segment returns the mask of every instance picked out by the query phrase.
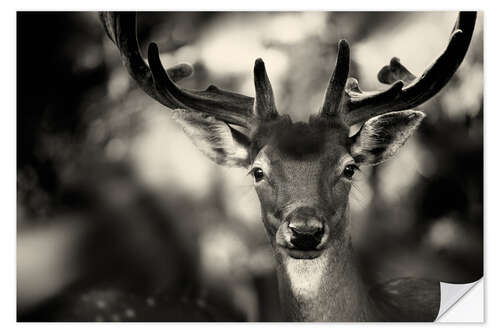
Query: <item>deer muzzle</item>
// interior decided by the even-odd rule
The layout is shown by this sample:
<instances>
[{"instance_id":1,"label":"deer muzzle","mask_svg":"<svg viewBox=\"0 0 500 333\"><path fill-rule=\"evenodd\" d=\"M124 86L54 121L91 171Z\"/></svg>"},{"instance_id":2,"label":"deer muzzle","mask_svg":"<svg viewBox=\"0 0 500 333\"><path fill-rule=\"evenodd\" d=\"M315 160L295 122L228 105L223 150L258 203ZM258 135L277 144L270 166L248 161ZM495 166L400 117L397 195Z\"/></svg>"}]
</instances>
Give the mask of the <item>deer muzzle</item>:
<instances>
[{"instance_id":1,"label":"deer muzzle","mask_svg":"<svg viewBox=\"0 0 500 333\"><path fill-rule=\"evenodd\" d=\"M285 242L285 247L296 252L300 251L311 252L320 251L324 248L328 236L326 220L324 216L317 209L310 207L298 207L286 216L281 227Z\"/></svg>"}]
</instances>

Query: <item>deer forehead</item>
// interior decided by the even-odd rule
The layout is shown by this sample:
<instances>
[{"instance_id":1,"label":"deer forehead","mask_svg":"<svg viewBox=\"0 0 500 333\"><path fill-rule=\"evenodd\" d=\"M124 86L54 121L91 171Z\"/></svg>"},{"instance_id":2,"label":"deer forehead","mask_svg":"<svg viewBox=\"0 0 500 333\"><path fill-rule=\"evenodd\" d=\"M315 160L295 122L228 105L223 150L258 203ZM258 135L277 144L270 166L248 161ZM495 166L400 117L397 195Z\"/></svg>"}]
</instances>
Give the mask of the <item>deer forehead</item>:
<instances>
[{"instance_id":1,"label":"deer forehead","mask_svg":"<svg viewBox=\"0 0 500 333\"><path fill-rule=\"evenodd\" d=\"M270 124L265 124L259 127L252 136L253 146L253 163L269 168L288 162L291 164L295 163L301 167L319 162L324 162L330 165L334 165L348 154L349 146L348 131L343 127L338 127L322 119L312 118L309 123L300 122L292 123L288 117L285 116L280 119Z\"/></svg>"}]
</instances>

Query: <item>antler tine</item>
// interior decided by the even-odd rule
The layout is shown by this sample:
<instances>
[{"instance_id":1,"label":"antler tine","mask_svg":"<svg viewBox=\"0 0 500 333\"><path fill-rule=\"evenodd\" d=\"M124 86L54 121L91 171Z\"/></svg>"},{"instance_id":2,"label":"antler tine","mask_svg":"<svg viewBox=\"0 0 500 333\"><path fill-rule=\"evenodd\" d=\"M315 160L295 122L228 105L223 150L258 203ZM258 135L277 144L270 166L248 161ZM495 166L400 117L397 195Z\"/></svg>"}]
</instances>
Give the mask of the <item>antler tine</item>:
<instances>
[{"instance_id":1,"label":"antler tine","mask_svg":"<svg viewBox=\"0 0 500 333\"><path fill-rule=\"evenodd\" d=\"M365 121L370 118L387 112L411 109L423 103L435 95L446 85L460 65L464 58L471 40L476 18L476 12L460 12L457 19L448 44L445 50L432 65L427 68L418 79L399 63L399 59L393 58L389 66L383 67L378 74L379 82L393 84L388 90L380 92L362 92L354 79L350 79L345 90L344 115L344 121L350 125Z\"/></svg>"},{"instance_id":2,"label":"antler tine","mask_svg":"<svg viewBox=\"0 0 500 333\"><path fill-rule=\"evenodd\" d=\"M404 84L408 84L415 80L416 76L411 73L407 68L400 63L400 59L396 57L393 57L390 62L390 64L383 67L379 72L377 76L379 82L386 84L392 84L399 80L403 81Z\"/></svg>"},{"instance_id":3,"label":"antler tine","mask_svg":"<svg viewBox=\"0 0 500 333\"><path fill-rule=\"evenodd\" d=\"M162 65L160 60L158 48L154 43L149 44L148 57L149 67L143 60L137 40L136 27L136 13L132 12L119 13L115 12L106 12L99 15L109 37L117 46L120 51L123 64L134 79L146 93L162 104L172 109L184 109L189 111L206 113L222 121L247 128L251 126L254 117L253 110L254 98L220 89L212 85L203 91L197 91L180 88L169 76L176 73L182 75L190 72L185 65L176 66L166 71Z\"/></svg>"},{"instance_id":4,"label":"antler tine","mask_svg":"<svg viewBox=\"0 0 500 333\"><path fill-rule=\"evenodd\" d=\"M156 99L157 95L153 85L152 76L148 66L143 60L136 38L136 34L135 13L124 13L100 12L100 18L102 23L108 36L116 45L120 52L123 64L133 78L143 89L147 94Z\"/></svg>"},{"instance_id":5,"label":"antler tine","mask_svg":"<svg viewBox=\"0 0 500 333\"><path fill-rule=\"evenodd\" d=\"M344 91L349 72L350 60L350 51L349 46L346 40L340 40L338 44L338 52L336 65L331 77L328 87L326 91L323 106L321 112L321 116L335 117L339 114L342 106L342 102L344 95Z\"/></svg>"},{"instance_id":6,"label":"antler tine","mask_svg":"<svg viewBox=\"0 0 500 333\"><path fill-rule=\"evenodd\" d=\"M275 119L279 115L277 111L274 99L274 95L270 81L267 75L265 65L262 59L258 58L255 62L254 69L254 82L256 94L254 109L255 114L259 119L264 120L270 120Z\"/></svg>"}]
</instances>

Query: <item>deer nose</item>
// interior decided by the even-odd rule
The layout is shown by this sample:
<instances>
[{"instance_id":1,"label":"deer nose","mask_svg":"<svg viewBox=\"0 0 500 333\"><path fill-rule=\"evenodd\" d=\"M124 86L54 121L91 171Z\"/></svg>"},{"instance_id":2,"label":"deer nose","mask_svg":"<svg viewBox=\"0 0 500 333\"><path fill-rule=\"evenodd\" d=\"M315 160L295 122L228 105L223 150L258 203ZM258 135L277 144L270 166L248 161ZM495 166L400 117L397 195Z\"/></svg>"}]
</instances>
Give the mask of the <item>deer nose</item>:
<instances>
[{"instance_id":1,"label":"deer nose","mask_svg":"<svg viewBox=\"0 0 500 333\"><path fill-rule=\"evenodd\" d=\"M300 207L293 212L287 217L288 227L291 232L290 243L297 249L306 251L315 250L321 241L324 233L324 219L317 213L315 209L307 207Z\"/></svg>"}]
</instances>

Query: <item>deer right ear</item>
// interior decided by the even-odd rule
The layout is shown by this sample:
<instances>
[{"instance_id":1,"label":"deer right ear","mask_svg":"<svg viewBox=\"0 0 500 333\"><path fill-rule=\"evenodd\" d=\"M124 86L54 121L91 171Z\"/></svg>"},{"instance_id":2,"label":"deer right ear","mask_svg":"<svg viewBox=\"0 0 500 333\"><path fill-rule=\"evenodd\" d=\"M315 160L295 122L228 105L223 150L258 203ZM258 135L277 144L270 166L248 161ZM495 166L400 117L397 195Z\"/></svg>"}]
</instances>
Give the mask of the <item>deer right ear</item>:
<instances>
[{"instance_id":1,"label":"deer right ear","mask_svg":"<svg viewBox=\"0 0 500 333\"><path fill-rule=\"evenodd\" d=\"M249 167L249 152L250 142L246 135L229 126L226 122L218 120L215 117L195 112L190 112L180 109L178 109L173 112L173 117L182 127L184 131L197 147L200 150L213 161L219 165L228 166Z\"/></svg>"},{"instance_id":2,"label":"deer right ear","mask_svg":"<svg viewBox=\"0 0 500 333\"><path fill-rule=\"evenodd\" d=\"M356 163L363 164L373 165L381 163L395 155L413 133L425 116L423 112L409 110L407 111L392 112L371 118L364 124L359 132L351 138L352 141L350 151Z\"/></svg>"}]
</instances>

